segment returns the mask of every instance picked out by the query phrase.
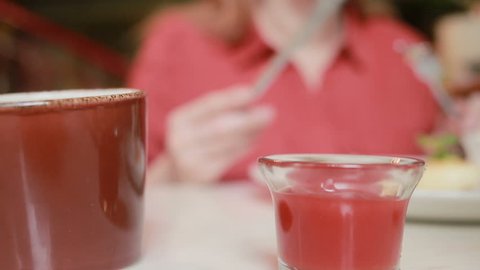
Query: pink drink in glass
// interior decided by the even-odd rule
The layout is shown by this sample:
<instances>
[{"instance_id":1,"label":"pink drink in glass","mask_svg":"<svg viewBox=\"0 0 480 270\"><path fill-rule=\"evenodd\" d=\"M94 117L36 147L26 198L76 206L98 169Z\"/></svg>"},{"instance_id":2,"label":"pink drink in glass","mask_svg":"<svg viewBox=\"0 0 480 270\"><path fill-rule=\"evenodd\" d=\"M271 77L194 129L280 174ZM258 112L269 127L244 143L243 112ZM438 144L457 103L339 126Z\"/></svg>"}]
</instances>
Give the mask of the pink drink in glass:
<instances>
[{"instance_id":1,"label":"pink drink in glass","mask_svg":"<svg viewBox=\"0 0 480 270\"><path fill-rule=\"evenodd\" d=\"M286 189L275 193L275 204L279 258L287 265L293 265L299 269L305 270L328 269L383 270L395 268L399 259L407 200L386 199L350 194L338 195L324 194L310 194L290 189Z\"/></svg>"},{"instance_id":2,"label":"pink drink in glass","mask_svg":"<svg viewBox=\"0 0 480 270\"><path fill-rule=\"evenodd\" d=\"M414 159L370 156L324 155L313 155L277 155L260 159L260 166L268 182L273 198L275 209L278 249L280 269L305 270L393 270L398 269L406 211L409 199L423 172L423 161Z\"/></svg>"}]
</instances>

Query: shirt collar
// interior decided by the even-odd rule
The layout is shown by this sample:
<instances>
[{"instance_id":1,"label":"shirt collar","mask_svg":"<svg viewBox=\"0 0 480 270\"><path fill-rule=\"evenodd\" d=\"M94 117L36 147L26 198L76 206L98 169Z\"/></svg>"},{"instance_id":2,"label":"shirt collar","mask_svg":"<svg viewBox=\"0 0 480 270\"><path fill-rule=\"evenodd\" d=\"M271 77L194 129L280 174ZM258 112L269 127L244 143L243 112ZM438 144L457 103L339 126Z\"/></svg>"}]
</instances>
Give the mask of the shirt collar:
<instances>
[{"instance_id":1,"label":"shirt collar","mask_svg":"<svg viewBox=\"0 0 480 270\"><path fill-rule=\"evenodd\" d=\"M345 58L356 62L360 62L365 52L363 36L363 27L364 19L359 12L351 8L347 8L344 13L344 40L342 46L338 52L336 59L341 58ZM233 49L234 51L233 60L243 67L247 68L250 66L264 61L268 59L275 53L275 49L265 42L258 32L254 25L250 25L245 38Z\"/></svg>"}]
</instances>

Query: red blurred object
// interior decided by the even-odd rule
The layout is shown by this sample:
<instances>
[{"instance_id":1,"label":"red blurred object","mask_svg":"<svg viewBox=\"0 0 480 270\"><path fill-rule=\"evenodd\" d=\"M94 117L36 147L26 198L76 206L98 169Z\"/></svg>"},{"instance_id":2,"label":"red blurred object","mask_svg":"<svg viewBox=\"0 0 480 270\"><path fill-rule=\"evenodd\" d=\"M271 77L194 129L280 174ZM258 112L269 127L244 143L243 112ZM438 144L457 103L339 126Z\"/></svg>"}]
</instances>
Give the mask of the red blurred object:
<instances>
[{"instance_id":1,"label":"red blurred object","mask_svg":"<svg viewBox=\"0 0 480 270\"><path fill-rule=\"evenodd\" d=\"M0 70L9 78L10 82L1 84L0 86L9 85L11 89L0 89L0 92L39 90L43 88L96 87L111 86L112 82L117 83L123 81L128 70L128 61L120 54L80 34L62 27L10 1L0 0L0 23L4 25L0 29L0 54L1 60L10 63L10 69L2 67Z\"/></svg>"}]
</instances>

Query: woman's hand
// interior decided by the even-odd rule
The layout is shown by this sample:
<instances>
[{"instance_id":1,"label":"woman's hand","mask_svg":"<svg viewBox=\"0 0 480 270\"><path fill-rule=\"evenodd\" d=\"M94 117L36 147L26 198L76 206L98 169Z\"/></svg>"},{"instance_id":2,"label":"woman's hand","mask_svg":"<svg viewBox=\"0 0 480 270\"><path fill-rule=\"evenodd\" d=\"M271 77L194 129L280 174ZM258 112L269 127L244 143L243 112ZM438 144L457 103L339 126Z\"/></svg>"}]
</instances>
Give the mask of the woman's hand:
<instances>
[{"instance_id":1,"label":"woman's hand","mask_svg":"<svg viewBox=\"0 0 480 270\"><path fill-rule=\"evenodd\" d=\"M166 148L166 157L169 161L169 165L173 176L176 180L209 183L217 181L235 162L249 151L252 143L262 130L272 121L274 114L273 108L266 106L259 106L253 107L249 106L254 98L252 90L246 87L233 87L228 89L210 93L193 101L183 105L172 112L167 119Z\"/></svg>"}]
</instances>

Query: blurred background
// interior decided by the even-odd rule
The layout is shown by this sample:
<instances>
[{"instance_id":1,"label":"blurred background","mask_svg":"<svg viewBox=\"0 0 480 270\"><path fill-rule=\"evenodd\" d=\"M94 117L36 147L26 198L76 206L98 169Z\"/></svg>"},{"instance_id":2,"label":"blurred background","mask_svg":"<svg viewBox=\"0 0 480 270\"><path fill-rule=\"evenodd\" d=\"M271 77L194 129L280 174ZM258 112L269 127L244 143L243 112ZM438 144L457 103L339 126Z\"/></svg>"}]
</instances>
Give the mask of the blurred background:
<instances>
[{"instance_id":1,"label":"blurred background","mask_svg":"<svg viewBox=\"0 0 480 270\"><path fill-rule=\"evenodd\" d=\"M90 0L75 1L61 0L18 0L14 1L0 0L0 93L22 91L32 91L50 89L87 87L106 87L121 86L124 82L129 68L129 64L139 45L142 22L152 13L174 3L188 2L188 0L107 0L98 1ZM369 3L369 12L399 17L420 31L430 39L435 42L435 30L441 21L449 15L465 13L476 0L361 0ZM480 59L469 59L469 71L480 75ZM464 40L457 40L461 43L470 43ZM480 46L477 46L475 50L480 51Z\"/></svg>"}]
</instances>

